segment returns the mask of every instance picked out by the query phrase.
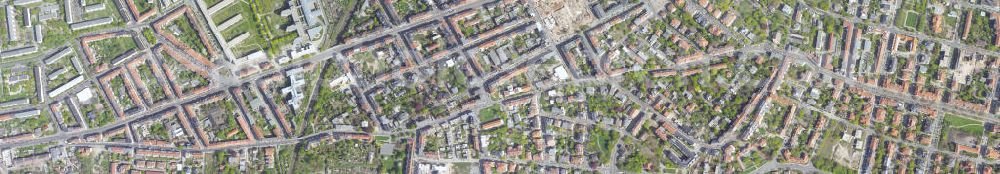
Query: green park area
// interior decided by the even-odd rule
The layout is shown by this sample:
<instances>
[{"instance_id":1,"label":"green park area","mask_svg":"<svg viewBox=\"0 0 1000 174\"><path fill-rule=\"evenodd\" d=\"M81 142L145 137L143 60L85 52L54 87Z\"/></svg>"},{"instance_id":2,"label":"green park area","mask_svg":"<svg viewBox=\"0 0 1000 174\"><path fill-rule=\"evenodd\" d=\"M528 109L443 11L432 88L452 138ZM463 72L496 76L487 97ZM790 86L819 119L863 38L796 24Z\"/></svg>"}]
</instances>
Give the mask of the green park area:
<instances>
[{"instance_id":1,"label":"green park area","mask_svg":"<svg viewBox=\"0 0 1000 174\"><path fill-rule=\"evenodd\" d=\"M905 17L905 22L904 27L907 27L912 29L917 27L916 26L919 24L919 21L922 16L919 15L915 12L906 12Z\"/></svg>"},{"instance_id":2,"label":"green park area","mask_svg":"<svg viewBox=\"0 0 1000 174\"><path fill-rule=\"evenodd\" d=\"M402 144L396 144L392 151L392 154L379 154L379 160L378 173L402 173L405 171L407 159L407 152L406 147ZM377 142L378 146L385 146L385 144L381 142Z\"/></svg>"},{"instance_id":3,"label":"green park area","mask_svg":"<svg viewBox=\"0 0 1000 174\"><path fill-rule=\"evenodd\" d=\"M157 123L152 123L148 125L147 130L149 134L148 134L150 138L160 140L169 140L169 132L166 127L164 123L155 122Z\"/></svg>"},{"instance_id":4,"label":"green park area","mask_svg":"<svg viewBox=\"0 0 1000 174\"><path fill-rule=\"evenodd\" d=\"M840 164L833 160L828 158L822 157L815 157L811 159L813 166L824 171L829 171L833 173L844 174L851 174L856 173L858 172L854 169L850 168Z\"/></svg>"},{"instance_id":5,"label":"green park area","mask_svg":"<svg viewBox=\"0 0 1000 174\"><path fill-rule=\"evenodd\" d=\"M928 6L928 0L917 0L913 1L903 1L896 13L896 19L894 24L898 27L906 29L912 31L918 31L925 32L928 28L930 22L928 14L929 13Z\"/></svg>"},{"instance_id":6,"label":"green park area","mask_svg":"<svg viewBox=\"0 0 1000 174\"><path fill-rule=\"evenodd\" d=\"M443 90L451 90L448 88L455 88L457 93L465 92L468 87L467 78L466 74L456 66L455 67L443 68L438 70L435 74L434 79L438 82L437 85Z\"/></svg>"},{"instance_id":7,"label":"green park area","mask_svg":"<svg viewBox=\"0 0 1000 174\"><path fill-rule=\"evenodd\" d=\"M961 116L956 115L952 114L945 114L944 118L944 127L949 130L961 132L965 134L975 136L979 136L983 135L984 131L984 126L983 122Z\"/></svg>"}]
</instances>

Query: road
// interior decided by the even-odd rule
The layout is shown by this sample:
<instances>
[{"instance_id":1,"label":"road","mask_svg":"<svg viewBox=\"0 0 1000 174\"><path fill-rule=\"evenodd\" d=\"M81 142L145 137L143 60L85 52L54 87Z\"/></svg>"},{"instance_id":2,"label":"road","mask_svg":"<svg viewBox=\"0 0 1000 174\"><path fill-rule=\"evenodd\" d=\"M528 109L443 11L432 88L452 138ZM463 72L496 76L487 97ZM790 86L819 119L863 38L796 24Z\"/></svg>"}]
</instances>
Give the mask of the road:
<instances>
[{"instance_id":1,"label":"road","mask_svg":"<svg viewBox=\"0 0 1000 174\"><path fill-rule=\"evenodd\" d=\"M175 100L166 102L162 105L144 109L125 118L104 126L77 131L69 132L60 132L56 134L39 138L12 142L0 142L0 149L35 145L48 142L66 140L70 138L79 137L90 134L103 132L115 128L126 125L138 119L144 118L169 108L178 108L182 105L201 98L208 94L213 94L219 92L223 92L232 86L223 86L218 83L213 83L206 92L193 95L182 96ZM393 28L354 39L346 43L329 48L308 58L302 59L297 59L285 64L279 66L283 67L296 67L308 64L315 64L332 58L339 54L340 51L365 41L385 36L394 34L430 20L431 19L425 19L420 21L404 24ZM447 11L438 11L430 16L445 16L445 13L449 14L467 9L475 8L489 1L475 1L459 6ZM261 71L255 74L240 79L240 82L251 82L261 78L285 70L280 68L274 68ZM92 78L89 83L97 86L96 78ZM139 28L140 24L131 24L129 28ZM74 88L81 89L88 85L80 85ZM91 77L97 77L97 75L91 75Z\"/></svg>"},{"instance_id":2,"label":"road","mask_svg":"<svg viewBox=\"0 0 1000 174\"><path fill-rule=\"evenodd\" d=\"M323 130L313 134L297 137L267 138L247 143L221 147L202 147L180 150L175 148L123 142L88 142L68 143L68 139L79 138L120 128L168 110L183 112L182 106L202 100L208 95L225 92L230 97L238 97L228 89L238 85L255 82L270 75L280 75L289 68L300 67L308 64L326 66L337 66L352 61L339 54L343 51L372 40L384 37L399 37L400 33L431 21L442 20L447 16L469 9L478 8L491 1L474 1L444 10L431 10L426 18L401 23L400 17L390 14L398 24L360 37L350 39L345 43L325 49L309 57L296 59L245 77L239 78L212 73L213 84L205 91L200 93L173 97L167 101L156 104L139 104L140 110L129 114L123 114L118 121L99 127L88 127L85 123L83 129L62 130L52 135L32 139L7 142L0 142L0 149L4 149L34 145L50 142L60 142L69 147L86 147L117 146L148 149L173 150L196 153L245 148L295 144L317 139L336 133L362 133ZM711 62L730 57L730 53L773 53L785 56L776 76L772 76L758 85L760 90L754 93L755 98L762 98L759 103L752 103L740 112L751 118L759 104L766 105L773 89L781 86L785 68L791 64L806 65L818 74L844 82L846 87L855 87L879 96L901 102L915 104L941 111L965 115L981 120L992 122L1000 121L995 115L967 109L948 103L922 98L859 81L841 72L825 69L813 60L818 60L815 54L796 51L781 50L765 43L746 46L732 51L717 53L687 63L673 64L658 70L679 71L703 67ZM452 119L465 116L464 111L476 112L484 108L500 104L503 98L496 98L482 90L492 84L487 82L523 66L538 66L534 63L557 51L557 46L573 39L584 39L585 34L579 32L575 36L553 41L545 41L544 45L501 65L489 72L482 72L468 82L470 87L482 87L468 95L480 97L472 107L448 115L415 123L416 128L398 129L378 133L374 135L392 135L415 132L421 128L438 125ZM638 93L619 85L624 79L619 75L599 75L595 77L575 77L570 80L554 82L540 85L532 85L534 89L526 93L532 95L533 106L537 107L541 96L548 90L578 85L610 85L613 91L618 91L630 102L638 104L640 110L651 114L651 120L679 127L674 117L655 110L651 103ZM887 136L869 126L856 125L838 115L832 110L819 108L794 99L794 104L804 109L817 112L835 122L897 144L929 150L922 158L930 158L930 154L939 153L946 154L962 160L994 164L998 162L978 157L969 157L935 147L943 120L939 116L932 121L930 134L933 139L930 146ZM998 52L967 45L954 39L945 39L856 18L805 6L806 11L873 27L878 31L908 35L923 40L932 41L970 52L993 56L1000 56ZM481 159L434 159L416 155L413 160L432 162L479 162L483 160L503 161L522 164L535 163L540 165L574 169L589 170L593 168L551 161L529 161L501 156L484 155ZM690 148L696 150L716 150L736 140L738 127L734 126L716 142L706 142L681 131L674 135L693 141ZM806 172L823 172L809 165L791 164L769 161L751 173L762 173L780 170L796 170ZM555 118L583 125L602 125L625 135L630 135L621 127L614 127L607 123L580 117L569 117L561 114L542 111L539 116ZM445 50L449 54L463 55L469 60L473 59L466 51L489 39L493 36L481 36L472 39L459 38L459 45ZM105 93L97 78L91 78L88 85L79 85L59 96L40 96L42 100L66 98L72 93L90 87L107 98L117 97ZM524 26L532 27L542 19L537 16L515 20L496 27L507 29ZM425 60L406 50L415 63L409 71L427 76L421 70L433 65L434 60ZM620 172L616 165L619 145L612 152L612 164L599 166L596 170L606 173ZM306 88L310 93L306 100L313 102L322 84L322 77L314 77L316 82ZM953 0L960 5L1000 13L1000 8ZM706 14L708 10L697 5L695 0L686 0L685 10ZM727 27L720 27L727 35L740 38L735 40L742 43L749 39ZM446 101L427 101L437 105L458 100L465 94L451 94ZM77 101L69 99L69 108L83 121ZM125 31L135 32L149 23L129 23ZM383 82L356 84L364 93ZM662 7L641 3L642 7L650 14L655 14ZM140 40L140 51L150 53L151 44ZM407 79L403 72L391 72L392 79ZM220 33L210 18L204 17L211 24L207 27L214 33ZM595 42L585 48L586 55L593 56ZM107 72L84 72L88 77L100 77ZM240 101L241 117L248 117L246 106ZM235 58L227 46L222 46L224 54L231 59ZM201 11L206 11L205 3L200 0L194 0ZM592 22L589 26L609 22L609 17ZM930 162L924 159L919 167L925 170L929 169ZM718 19L709 17L708 22L714 25L723 25ZM274 102L267 100L270 111L276 111ZM86 67L74 60L74 65L79 69ZM41 65L35 73L40 75L45 67ZM221 35L215 34L216 39L224 45ZM668 32L679 33L673 27L667 27ZM528 81L535 82L535 75L529 75ZM42 109L47 105L40 104L32 107ZM624 10L610 16L616 16L628 12ZM253 92L262 93L264 89L257 88ZM258 138L255 134L249 134L252 140ZM693 43L686 37L680 37L689 43ZM311 102L305 110L311 110ZM478 123L484 121L474 117ZM101 30L96 33L103 32L114 30ZM650 94L659 97L664 94ZM272 97L265 94L264 99ZM126 14L126 20L132 19ZM214 68L213 72L222 71ZM38 86L45 86L43 81Z\"/></svg>"}]
</instances>

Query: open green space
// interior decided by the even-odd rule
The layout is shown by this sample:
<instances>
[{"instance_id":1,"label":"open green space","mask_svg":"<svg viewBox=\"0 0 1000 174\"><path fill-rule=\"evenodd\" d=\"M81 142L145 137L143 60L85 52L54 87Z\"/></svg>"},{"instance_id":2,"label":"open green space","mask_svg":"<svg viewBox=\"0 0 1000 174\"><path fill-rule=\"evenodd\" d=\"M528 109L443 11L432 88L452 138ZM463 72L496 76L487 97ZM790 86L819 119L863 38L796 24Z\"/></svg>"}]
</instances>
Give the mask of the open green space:
<instances>
[{"instance_id":1,"label":"open green space","mask_svg":"<svg viewBox=\"0 0 1000 174\"><path fill-rule=\"evenodd\" d=\"M613 130L598 127L590 130L589 135L586 142L586 149L588 153L592 154L596 153L598 157L597 160L600 164L606 164L610 161L611 157L612 151L617 143L619 137L619 133Z\"/></svg>"},{"instance_id":2,"label":"open green space","mask_svg":"<svg viewBox=\"0 0 1000 174\"><path fill-rule=\"evenodd\" d=\"M502 110L502 105L497 104L480 110L478 115L480 122L488 122L497 119L506 119L507 115L505 114L507 113Z\"/></svg>"},{"instance_id":3,"label":"open green space","mask_svg":"<svg viewBox=\"0 0 1000 174\"><path fill-rule=\"evenodd\" d=\"M403 149L397 147L397 148L393 149L393 153L390 155L380 155L379 160L378 173L385 173L400 174L405 173L407 152Z\"/></svg>"},{"instance_id":4,"label":"open green space","mask_svg":"<svg viewBox=\"0 0 1000 174\"><path fill-rule=\"evenodd\" d=\"M429 9L429 5L423 0L397 0L393 1L392 5L396 12L399 17L404 19L418 13L427 11Z\"/></svg>"},{"instance_id":5,"label":"open green space","mask_svg":"<svg viewBox=\"0 0 1000 174\"><path fill-rule=\"evenodd\" d=\"M857 173L857 171L848 167L839 164L831 159L823 157L815 157L811 159L812 163L812 165L818 169L825 171L828 171L833 173L844 174L848 174Z\"/></svg>"},{"instance_id":6,"label":"open green space","mask_svg":"<svg viewBox=\"0 0 1000 174\"><path fill-rule=\"evenodd\" d=\"M99 61L110 62L110 60L115 58L130 50L137 48L137 45L133 38L126 36L117 36L119 37L114 37L90 42L89 46L93 49L94 54L95 58Z\"/></svg>"},{"instance_id":7,"label":"open green space","mask_svg":"<svg viewBox=\"0 0 1000 174\"><path fill-rule=\"evenodd\" d=\"M979 136L983 135L984 131L984 127L983 122L960 116L952 114L946 114L943 118L944 123L946 128L959 131L967 134L975 136Z\"/></svg>"},{"instance_id":8,"label":"open green space","mask_svg":"<svg viewBox=\"0 0 1000 174\"><path fill-rule=\"evenodd\" d=\"M7 102L22 99L29 99L29 101L35 101L38 99L34 97L37 94L36 77L32 72L31 67L18 65L0 68L0 80L3 80L3 83L0 83L0 102Z\"/></svg>"},{"instance_id":9,"label":"open green space","mask_svg":"<svg viewBox=\"0 0 1000 174\"><path fill-rule=\"evenodd\" d=\"M241 16L244 18L239 22L221 31L223 38L229 41L244 33L248 34L248 38L241 43L235 44L232 48L237 55L245 55L259 50L263 50L270 55L274 56L278 54L281 47L289 45L294 38L298 37L296 32L291 33L281 30L282 26L289 25L292 19L278 15L279 10L285 5L286 1L268 0L259 0L255 1L238 1L232 4L211 16L212 20L219 24L237 16Z\"/></svg>"},{"instance_id":10,"label":"open green space","mask_svg":"<svg viewBox=\"0 0 1000 174\"><path fill-rule=\"evenodd\" d=\"M47 65L46 67L49 71L46 71L46 75L54 73L58 73L55 71L66 71L58 75L57 75L55 79L49 79L46 84L48 89L54 89L67 83L72 79L76 77L80 74L71 62L70 57L65 57L60 60L52 64Z\"/></svg>"},{"instance_id":11,"label":"open green space","mask_svg":"<svg viewBox=\"0 0 1000 174\"><path fill-rule=\"evenodd\" d=\"M438 86L443 90L450 90L450 88L455 88L458 94L459 93L465 92L468 87L467 78L466 74L456 66L455 67L451 67L438 70L435 74L435 79L438 83Z\"/></svg>"},{"instance_id":12,"label":"open green space","mask_svg":"<svg viewBox=\"0 0 1000 174\"><path fill-rule=\"evenodd\" d=\"M907 11L906 14L905 25L903 26L911 28L916 28L921 17L921 16L911 11Z\"/></svg>"},{"instance_id":13,"label":"open green space","mask_svg":"<svg viewBox=\"0 0 1000 174\"><path fill-rule=\"evenodd\" d=\"M145 13L154 8L156 8L157 4L156 4L155 0L132 0L134 4L136 7L138 13L140 13L135 15L137 15Z\"/></svg>"},{"instance_id":14,"label":"open green space","mask_svg":"<svg viewBox=\"0 0 1000 174\"><path fill-rule=\"evenodd\" d=\"M356 64L363 75L373 78L374 77L385 73L397 67L391 64L392 59L402 59L399 54L394 53L396 50L394 45L375 48L368 48L368 51L360 52L355 54L350 58L353 60L352 63Z\"/></svg>"}]
</instances>

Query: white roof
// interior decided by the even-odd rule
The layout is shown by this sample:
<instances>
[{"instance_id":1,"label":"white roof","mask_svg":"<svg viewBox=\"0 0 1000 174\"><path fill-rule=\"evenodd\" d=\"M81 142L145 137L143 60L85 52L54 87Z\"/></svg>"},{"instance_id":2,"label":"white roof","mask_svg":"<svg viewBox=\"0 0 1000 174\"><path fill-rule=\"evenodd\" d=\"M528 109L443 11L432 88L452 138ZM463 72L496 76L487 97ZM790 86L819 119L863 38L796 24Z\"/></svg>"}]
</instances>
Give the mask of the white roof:
<instances>
[{"instance_id":1,"label":"white roof","mask_svg":"<svg viewBox=\"0 0 1000 174\"><path fill-rule=\"evenodd\" d=\"M569 75L567 71L563 66L559 66L554 69L554 73L555 77L561 80L564 80L569 78Z\"/></svg>"},{"instance_id":2,"label":"white roof","mask_svg":"<svg viewBox=\"0 0 1000 174\"><path fill-rule=\"evenodd\" d=\"M85 103L93 98L93 92L91 88L86 88L77 93L76 95L79 101Z\"/></svg>"}]
</instances>

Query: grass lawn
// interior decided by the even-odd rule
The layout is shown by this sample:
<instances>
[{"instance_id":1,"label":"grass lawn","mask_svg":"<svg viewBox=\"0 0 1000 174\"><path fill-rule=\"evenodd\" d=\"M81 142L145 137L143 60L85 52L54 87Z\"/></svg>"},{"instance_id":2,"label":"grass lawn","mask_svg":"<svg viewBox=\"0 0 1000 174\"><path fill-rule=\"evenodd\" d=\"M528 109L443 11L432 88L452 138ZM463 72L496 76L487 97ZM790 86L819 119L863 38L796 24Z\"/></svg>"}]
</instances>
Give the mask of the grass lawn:
<instances>
[{"instance_id":1,"label":"grass lawn","mask_svg":"<svg viewBox=\"0 0 1000 174\"><path fill-rule=\"evenodd\" d=\"M598 161L602 164L608 163L611 157L611 152L618 140L619 133L615 131L601 128L597 128L590 131L587 140L586 148L588 153L598 153Z\"/></svg>"},{"instance_id":2,"label":"grass lawn","mask_svg":"<svg viewBox=\"0 0 1000 174\"><path fill-rule=\"evenodd\" d=\"M137 48L137 44L135 42L131 37L125 36L119 36L111 38L104 39L91 42L90 46L93 50L96 58L100 61L110 61L110 59L113 59L130 50Z\"/></svg>"},{"instance_id":3,"label":"grass lawn","mask_svg":"<svg viewBox=\"0 0 1000 174\"><path fill-rule=\"evenodd\" d=\"M812 163L813 166L824 171L829 171L835 173L857 173L857 171L855 170L839 164L834 161L831 159L826 158L822 157L815 157L811 159Z\"/></svg>"},{"instance_id":4,"label":"grass lawn","mask_svg":"<svg viewBox=\"0 0 1000 174\"><path fill-rule=\"evenodd\" d=\"M479 111L479 115L478 115L480 122L486 122L491 121L495 119L502 118L506 118L506 114L502 109L500 105L494 105L483 109Z\"/></svg>"},{"instance_id":5,"label":"grass lawn","mask_svg":"<svg viewBox=\"0 0 1000 174\"><path fill-rule=\"evenodd\" d=\"M280 16L277 12L277 8L283 6L282 1L254 1L250 2L238 1L211 16L214 21L220 24L236 16L243 16L242 20L234 25L220 32L224 39L229 41L245 33L249 34L249 37L241 43L237 44L231 49L239 56L262 50L272 54L277 54L276 48L283 46L288 45L291 39L287 39L289 42L280 42L273 46L271 41L284 36L288 33L279 29L279 25L287 24L291 19Z\"/></svg>"},{"instance_id":6,"label":"grass lawn","mask_svg":"<svg viewBox=\"0 0 1000 174\"><path fill-rule=\"evenodd\" d=\"M912 28L916 28L919 22L920 17L921 19L920 15L912 11L907 11L906 14L905 27Z\"/></svg>"},{"instance_id":7,"label":"grass lawn","mask_svg":"<svg viewBox=\"0 0 1000 174\"><path fill-rule=\"evenodd\" d=\"M842 127L838 126L830 126L834 128L829 130L823 134L823 137L819 147L816 152L817 156L829 158L834 155L833 151L833 147L839 144L840 140L840 136L844 131Z\"/></svg>"},{"instance_id":8,"label":"grass lawn","mask_svg":"<svg viewBox=\"0 0 1000 174\"><path fill-rule=\"evenodd\" d=\"M222 1L224 0L203 0L203 1L208 7L212 7Z\"/></svg>"},{"instance_id":9,"label":"grass lawn","mask_svg":"<svg viewBox=\"0 0 1000 174\"><path fill-rule=\"evenodd\" d=\"M396 12L398 16L404 20L408 17L414 14L426 11L430 8L429 7L424 0L399 0L398 1L394 1L392 5Z\"/></svg>"},{"instance_id":10,"label":"grass lawn","mask_svg":"<svg viewBox=\"0 0 1000 174\"><path fill-rule=\"evenodd\" d=\"M443 84L446 83L451 87L455 88L460 92L464 92L467 87L467 79L465 73L460 70L456 67L450 67L452 68L447 68L439 71L435 73L435 79L439 81L439 85L443 90L448 88Z\"/></svg>"},{"instance_id":11,"label":"grass lawn","mask_svg":"<svg viewBox=\"0 0 1000 174\"><path fill-rule=\"evenodd\" d=\"M477 165L479 164L471 163L452 163L452 172L453 172L457 174L468 174L472 171L469 169L472 169L473 165Z\"/></svg>"},{"instance_id":12,"label":"grass lawn","mask_svg":"<svg viewBox=\"0 0 1000 174\"><path fill-rule=\"evenodd\" d=\"M68 41L73 39L77 36L70 30L69 25L65 22L61 21L52 20L44 23L42 30L44 34L43 41L40 45L39 50L46 50L58 47L62 47Z\"/></svg>"},{"instance_id":13,"label":"grass lawn","mask_svg":"<svg viewBox=\"0 0 1000 174\"><path fill-rule=\"evenodd\" d=\"M70 59L68 58L63 58L55 63L47 66L46 75L54 72L59 69L65 69L66 72L59 75L54 79L48 81L47 85L47 89L54 89L65 84L75 77L79 75L79 72L74 68Z\"/></svg>"},{"instance_id":14,"label":"grass lawn","mask_svg":"<svg viewBox=\"0 0 1000 174\"><path fill-rule=\"evenodd\" d=\"M390 64L390 59L398 57L399 55L392 53L390 49L388 49L392 46L385 46L378 48L369 48L369 51L357 53L352 56L352 62L357 64L365 76L373 76L387 72L392 70L393 65ZM380 56L375 53L380 51L387 52L387 56Z\"/></svg>"},{"instance_id":15,"label":"grass lawn","mask_svg":"<svg viewBox=\"0 0 1000 174\"><path fill-rule=\"evenodd\" d=\"M984 131L983 122L963 117L952 114L946 114L944 118L945 126L954 130L960 131L969 134L977 136L983 135Z\"/></svg>"},{"instance_id":16,"label":"grass lawn","mask_svg":"<svg viewBox=\"0 0 1000 174\"><path fill-rule=\"evenodd\" d=\"M31 100L36 100L31 97L36 94L35 76L31 74L33 72L29 70L15 73L11 72L11 68L3 68L2 71L4 71L1 78L5 83L1 84L0 85L0 102L5 102L19 99L32 98ZM6 82L7 80L24 76L22 75L27 75L27 79L21 80L16 83L6 83Z\"/></svg>"}]
</instances>

